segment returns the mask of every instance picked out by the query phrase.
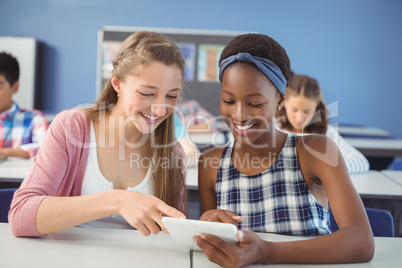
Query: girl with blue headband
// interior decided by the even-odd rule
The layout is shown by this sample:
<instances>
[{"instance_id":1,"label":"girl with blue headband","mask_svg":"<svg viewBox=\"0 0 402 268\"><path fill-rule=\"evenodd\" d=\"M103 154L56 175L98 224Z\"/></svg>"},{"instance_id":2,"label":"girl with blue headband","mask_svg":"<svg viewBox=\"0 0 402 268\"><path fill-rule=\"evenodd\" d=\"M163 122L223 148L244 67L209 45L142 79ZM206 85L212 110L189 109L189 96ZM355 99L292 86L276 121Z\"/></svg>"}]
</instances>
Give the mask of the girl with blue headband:
<instances>
[{"instance_id":1,"label":"girl with blue headband","mask_svg":"<svg viewBox=\"0 0 402 268\"><path fill-rule=\"evenodd\" d=\"M287 81L290 75L290 63L285 50L274 40L266 35L256 34L246 34L235 38L224 48L219 62L222 87L220 103L220 111L235 139L224 146L212 148L204 152L199 161L199 187L202 215L199 220L215 221L236 224L240 230L237 234L239 241L236 247L212 235L203 234L194 238L195 242L207 255L208 259L225 267L238 267L253 263L271 264L276 263L341 263L370 261L374 253L374 242L372 233L363 204L350 179L343 159L336 144L326 136L320 135L297 136L296 134L282 132L275 127L275 115L277 110L282 108ZM253 232L267 232L288 235L317 236L309 240L289 242L275 242L262 240ZM329 204L340 229L331 233L328 208Z\"/></svg>"}]
</instances>

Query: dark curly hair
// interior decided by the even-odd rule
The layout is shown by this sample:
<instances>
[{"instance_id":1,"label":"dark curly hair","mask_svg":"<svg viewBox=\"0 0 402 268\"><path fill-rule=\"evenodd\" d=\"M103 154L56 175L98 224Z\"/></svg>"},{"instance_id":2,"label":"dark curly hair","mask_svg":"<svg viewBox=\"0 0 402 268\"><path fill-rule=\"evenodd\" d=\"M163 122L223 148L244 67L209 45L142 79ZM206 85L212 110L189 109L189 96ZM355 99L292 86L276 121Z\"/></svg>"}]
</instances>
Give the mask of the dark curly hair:
<instances>
[{"instance_id":1,"label":"dark curly hair","mask_svg":"<svg viewBox=\"0 0 402 268\"><path fill-rule=\"evenodd\" d=\"M291 72L290 61L286 52L284 48L276 41L270 37L262 34L246 34L237 36L229 42L227 46L223 50L220 56L219 63L223 60L233 55L237 55L239 53L249 53L254 56L269 59L279 67L286 80L288 80ZM247 64L253 64L251 63L244 63Z\"/></svg>"},{"instance_id":2,"label":"dark curly hair","mask_svg":"<svg viewBox=\"0 0 402 268\"><path fill-rule=\"evenodd\" d=\"M12 56L12 55L5 52L1 52L0 55L0 74L4 75L6 79L10 84L12 86L16 82L19 80L20 71L19 66L19 64L16 58Z\"/></svg>"},{"instance_id":3,"label":"dark curly hair","mask_svg":"<svg viewBox=\"0 0 402 268\"><path fill-rule=\"evenodd\" d=\"M317 106L316 111L313 117L308 126L305 127L303 131L307 133L312 133L325 134L327 131L328 118L327 117L327 112L320 87L316 79L310 77L305 75L292 75L288 81L286 92L286 99L292 96L296 97L301 95L309 99L317 101ZM286 115L286 109L284 106L282 109L277 111L276 115L278 126L282 129L286 130L291 131L293 128Z\"/></svg>"}]
</instances>

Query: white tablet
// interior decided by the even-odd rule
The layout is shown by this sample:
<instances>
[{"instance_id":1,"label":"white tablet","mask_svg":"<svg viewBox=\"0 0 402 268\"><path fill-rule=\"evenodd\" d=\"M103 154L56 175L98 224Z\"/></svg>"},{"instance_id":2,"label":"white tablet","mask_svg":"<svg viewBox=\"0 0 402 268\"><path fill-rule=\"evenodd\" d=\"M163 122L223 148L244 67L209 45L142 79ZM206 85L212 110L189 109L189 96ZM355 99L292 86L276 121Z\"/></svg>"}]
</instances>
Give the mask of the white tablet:
<instances>
[{"instance_id":1,"label":"white tablet","mask_svg":"<svg viewBox=\"0 0 402 268\"><path fill-rule=\"evenodd\" d=\"M234 245L235 245L238 240L236 236L238 231L236 226L232 224L226 223L203 221L187 219L182 219L167 217L163 217L162 221L164 225L169 232L171 236L178 246L185 249L194 250L200 250L200 248L194 243L193 238L194 235L199 235L202 233L206 233L214 235Z\"/></svg>"}]
</instances>

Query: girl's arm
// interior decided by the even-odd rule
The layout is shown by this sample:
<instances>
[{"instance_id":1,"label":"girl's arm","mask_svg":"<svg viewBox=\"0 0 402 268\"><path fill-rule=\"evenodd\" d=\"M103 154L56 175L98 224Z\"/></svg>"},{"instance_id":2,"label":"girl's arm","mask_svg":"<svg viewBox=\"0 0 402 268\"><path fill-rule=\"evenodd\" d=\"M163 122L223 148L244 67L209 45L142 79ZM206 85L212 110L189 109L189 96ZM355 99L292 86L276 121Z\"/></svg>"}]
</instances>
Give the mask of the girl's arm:
<instances>
[{"instance_id":1,"label":"girl's arm","mask_svg":"<svg viewBox=\"0 0 402 268\"><path fill-rule=\"evenodd\" d=\"M345 263L366 262L372 259L374 252L374 240L370 225L362 202L351 181L342 156L336 144L330 139L325 136L317 135L302 136L298 138L297 148L299 163L303 175L311 192L312 184L322 183L320 187L324 188L327 199L339 228L339 230L332 233L308 240L292 242L276 243L265 242L270 244L271 253L265 262L270 263L281 263L285 262L294 263ZM321 204L325 207L327 204ZM325 200L322 196L320 199Z\"/></svg>"},{"instance_id":2,"label":"girl's arm","mask_svg":"<svg viewBox=\"0 0 402 268\"><path fill-rule=\"evenodd\" d=\"M132 226L140 231L144 235L157 234L160 230L159 226L161 226L163 231L167 233L161 220L163 215L180 218L185 218L183 214L174 208L169 206L159 199L151 195L148 195L133 191L119 190L111 190L109 191L83 196L69 197L48 197L43 200L38 209L36 216L36 229L41 235L61 231L74 226L114 214L121 214L127 221Z\"/></svg>"},{"instance_id":3,"label":"girl's arm","mask_svg":"<svg viewBox=\"0 0 402 268\"><path fill-rule=\"evenodd\" d=\"M30 154L26 151L20 148L0 148L0 160L7 159L5 158L11 157L15 157L30 158Z\"/></svg>"},{"instance_id":4,"label":"girl's arm","mask_svg":"<svg viewBox=\"0 0 402 268\"><path fill-rule=\"evenodd\" d=\"M315 257L313 260L319 262L335 263L344 262L364 262L372 259L374 252L374 240L370 225L362 202L349 177L343 157L336 144L330 139L324 136L315 135L299 137L297 146L299 163L306 182L310 182L317 179L321 182L333 214L340 230L330 234L301 243L309 250L320 252L319 256ZM292 243L297 246L300 243ZM302 255L298 256L303 259Z\"/></svg>"},{"instance_id":5,"label":"girl's arm","mask_svg":"<svg viewBox=\"0 0 402 268\"><path fill-rule=\"evenodd\" d=\"M363 204L350 179L342 156L336 144L330 139L324 136L316 135L298 137L297 151L300 167L307 184L311 184L312 181L319 180L324 188L331 209L339 227L339 230L332 233L308 240L291 242L274 243L266 242L266 248L271 249L264 263L347 263L366 262L372 260L374 253L374 241L371 229Z\"/></svg>"},{"instance_id":6,"label":"girl's arm","mask_svg":"<svg viewBox=\"0 0 402 268\"><path fill-rule=\"evenodd\" d=\"M65 111L57 115L46 134L39 153L33 160L33 166L28 175L23 181L20 187L15 193L10 209L9 216L9 220L12 232L17 236L39 236L40 234L36 228L37 219L36 215L39 207L44 199L50 196L74 196L80 194L76 186L80 185L78 177L81 165L80 164L88 155L88 151L82 150L86 140L89 141L89 133L86 132L85 124L89 123L82 112L72 111ZM48 218L51 223L54 219Z\"/></svg>"}]
</instances>

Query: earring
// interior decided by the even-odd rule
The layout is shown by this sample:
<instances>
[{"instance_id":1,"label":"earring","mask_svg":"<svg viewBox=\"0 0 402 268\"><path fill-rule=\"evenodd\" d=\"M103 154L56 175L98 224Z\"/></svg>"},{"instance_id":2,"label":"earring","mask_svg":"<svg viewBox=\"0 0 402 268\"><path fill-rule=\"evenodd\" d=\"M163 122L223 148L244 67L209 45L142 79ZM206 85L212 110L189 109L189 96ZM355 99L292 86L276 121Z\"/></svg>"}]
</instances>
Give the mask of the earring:
<instances>
[{"instance_id":1,"label":"earring","mask_svg":"<svg viewBox=\"0 0 402 268\"><path fill-rule=\"evenodd\" d=\"M117 93L117 97L120 97L122 95L119 93Z\"/></svg>"},{"instance_id":2,"label":"earring","mask_svg":"<svg viewBox=\"0 0 402 268\"><path fill-rule=\"evenodd\" d=\"M283 107L279 106L278 105L277 110L279 110Z\"/></svg>"}]
</instances>

